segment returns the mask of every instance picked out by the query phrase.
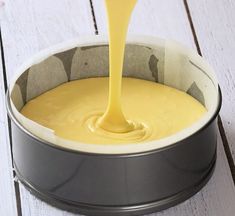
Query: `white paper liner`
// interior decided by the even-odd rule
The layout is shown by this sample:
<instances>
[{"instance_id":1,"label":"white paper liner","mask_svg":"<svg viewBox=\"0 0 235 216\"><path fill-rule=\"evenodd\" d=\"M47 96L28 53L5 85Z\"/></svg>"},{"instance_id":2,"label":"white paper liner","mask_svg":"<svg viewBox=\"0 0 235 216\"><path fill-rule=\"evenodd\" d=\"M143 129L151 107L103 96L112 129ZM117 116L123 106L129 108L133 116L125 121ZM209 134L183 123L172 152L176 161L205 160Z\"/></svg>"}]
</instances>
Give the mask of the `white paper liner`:
<instances>
[{"instance_id":1,"label":"white paper liner","mask_svg":"<svg viewBox=\"0 0 235 216\"><path fill-rule=\"evenodd\" d=\"M53 130L47 128L23 116L19 111L27 101L54 87L70 80L80 79L88 77L101 76L108 76L108 55L107 38L103 36L93 36L82 39L76 40L61 44L41 52L19 68L14 80L10 85L10 93L11 107L14 115L21 125L34 135L46 141L58 146L69 149L85 152L111 154L123 154L143 152L168 146L173 144L193 134L205 125L213 116L217 109L219 101L218 84L216 77L212 69L196 52L184 47L176 42L145 36L132 36L128 38L124 66L124 76L130 76L158 82L181 90L187 92L203 104L207 108L208 112L198 121L191 126L171 136L162 139L149 142L130 144L111 144L107 145L87 144L66 140L55 135ZM136 73L140 68L142 73ZM99 71L103 71L102 75Z\"/></svg>"}]
</instances>

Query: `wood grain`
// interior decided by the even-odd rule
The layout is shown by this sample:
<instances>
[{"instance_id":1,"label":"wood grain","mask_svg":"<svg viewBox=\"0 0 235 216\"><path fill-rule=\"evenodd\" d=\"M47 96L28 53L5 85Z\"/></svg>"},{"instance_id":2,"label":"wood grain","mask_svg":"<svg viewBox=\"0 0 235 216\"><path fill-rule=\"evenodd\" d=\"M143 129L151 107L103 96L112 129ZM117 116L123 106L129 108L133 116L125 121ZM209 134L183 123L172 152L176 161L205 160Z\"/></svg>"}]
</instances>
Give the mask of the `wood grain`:
<instances>
[{"instance_id":1,"label":"wood grain","mask_svg":"<svg viewBox=\"0 0 235 216\"><path fill-rule=\"evenodd\" d=\"M148 34L176 40L192 48L196 49L192 33L183 1L171 0L160 0L156 2L155 0L146 0L144 1L139 1L135 9L130 27L129 33L137 34L140 33ZM235 209L234 205L229 201L235 200L234 187L233 182L221 139L219 136L218 141L218 158L217 165L214 176L204 189L195 196L184 203L175 207L160 213L154 214L152 215L183 216L190 215L197 216L201 215L214 216L226 215L230 216L234 215ZM102 0L93 0L94 9L96 17L99 34L107 34L106 21L106 16L104 16L105 10L104 5ZM196 4L198 1L191 1ZM209 26L207 26L208 30Z\"/></svg>"},{"instance_id":2,"label":"wood grain","mask_svg":"<svg viewBox=\"0 0 235 216\"><path fill-rule=\"evenodd\" d=\"M235 1L227 0L222 0L218 1L210 0L205 1L203 0L188 0L188 2L196 32L203 56L207 59L214 68L217 74L223 94L223 106L221 112L221 116L232 154L234 161L235 159L235 111L235 63L234 59L235 39Z\"/></svg>"},{"instance_id":3,"label":"wood grain","mask_svg":"<svg viewBox=\"0 0 235 216\"><path fill-rule=\"evenodd\" d=\"M0 215L4 216L5 215L13 216L17 214L16 207L15 191L13 181L13 173L11 155L9 141L8 131L7 118L4 101L5 97L2 66L2 62L0 61ZM0 52L0 58L1 60L1 50Z\"/></svg>"},{"instance_id":4,"label":"wood grain","mask_svg":"<svg viewBox=\"0 0 235 216\"><path fill-rule=\"evenodd\" d=\"M8 82L12 77L14 75L15 69L30 57L39 51L55 44L57 44L66 40L70 40L87 34L91 35L95 33L92 16L91 14L89 1L59 0L61 1L47 0L36 1L30 0L19 0L15 1L7 1L1 10L1 26L7 74ZM55 208L51 207L45 203L38 200L28 192L25 188L20 185L21 201L22 215L26 216L30 215L35 216L42 216L69 215ZM17 214L13 212L14 208L9 206L12 202L4 197L12 193L7 189L6 184L1 183L1 177L0 179L0 193L2 189L4 196L0 195L0 208L2 203L7 205L4 207L9 207L9 211L3 208L3 214L2 214L0 209L0 215L4 215L13 216ZM0 150L0 161L9 161L10 154ZM4 133L3 138L6 139L4 145L9 145L9 141L7 138L7 133ZM11 167L11 164L9 163L4 165L4 169ZM11 179L4 177L4 181L13 181L11 175Z\"/></svg>"},{"instance_id":5,"label":"wood grain","mask_svg":"<svg viewBox=\"0 0 235 216\"><path fill-rule=\"evenodd\" d=\"M137 4L132 15L128 34L133 34L150 35L178 41L192 48L196 49L193 38L191 32L190 27L184 7L183 2L176 0L157 0L140 0ZM107 34L107 27L106 23L107 19L104 4L104 0L92 0L96 17L97 25L99 34Z\"/></svg>"},{"instance_id":6,"label":"wood grain","mask_svg":"<svg viewBox=\"0 0 235 216\"><path fill-rule=\"evenodd\" d=\"M49 47L64 41L68 41L83 35L94 34L95 30L93 24L93 19L91 14L89 1L59 0L61 1L47 0L42 0L38 1L30 0L18 0L16 1L9 1L5 3L1 22L2 34L4 45L6 66L8 78L9 80L14 73L15 69L27 59L41 50Z\"/></svg>"},{"instance_id":7,"label":"wood grain","mask_svg":"<svg viewBox=\"0 0 235 216\"><path fill-rule=\"evenodd\" d=\"M75 214L64 211L51 206L48 204L38 199L34 196L20 183L20 188L22 207L22 216L75 216Z\"/></svg>"}]
</instances>

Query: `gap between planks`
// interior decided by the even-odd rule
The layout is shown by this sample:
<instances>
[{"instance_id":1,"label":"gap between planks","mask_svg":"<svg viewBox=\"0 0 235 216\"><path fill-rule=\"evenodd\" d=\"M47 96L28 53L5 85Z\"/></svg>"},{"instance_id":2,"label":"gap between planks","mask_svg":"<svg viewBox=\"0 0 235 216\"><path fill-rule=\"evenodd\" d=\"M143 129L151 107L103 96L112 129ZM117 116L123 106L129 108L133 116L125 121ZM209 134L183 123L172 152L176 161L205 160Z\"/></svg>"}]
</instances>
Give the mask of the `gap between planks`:
<instances>
[{"instance_id":1,"label":"gap between planks","mask_svg":"<svg viewBox=\"0 0 235 216\"><path fill-rule=\"evenodd\" d=\"M4 86L5 93L7 92L8 86L6 71L5 59L4 54L4 50L2 37L1 28L0 29L0 47L1 57L2 67ZM22 216L21 201L19 187L19 183L15 179L14 180L15 198L17 210L18 216ZM16 175L14 169L13 159L12 142L11 126L11 122L9 117L8 115L6 116L7 120L8 132L10 147L11 158L13 174L13 179Z\"/></svg>"},{"instance_id":2,"label":"gap between planks","mask_svg":"<svg viewBox=\"0 0 235 216\"><path fill-rule=\"evenodd\" d=\"M235 167L232 155L226 134L224 129L222 120L219 114L217 123L218 125L219 131L222 141L224 149L228 162L232 177L234 185L235 185ZM196 31L194 25L190 10L187 0L183 0L185 8L188 18L192 33L197 50L198 54L201 56L203 56L200 46Z\"/></svg>"},{"instance_id":3,"label":"gap between planks","mask_svg":"<svg viewBox=\"0 0 235 216\"><path fill-rule=\"evenodd\" d=\"M92 0L88 0L90 1L91 13L93 18L93 22L95 30L95 34L98 35L99 33L97 24L95 15L95 11L93 5L93 1Z\"/></svg>"}]
</instances>

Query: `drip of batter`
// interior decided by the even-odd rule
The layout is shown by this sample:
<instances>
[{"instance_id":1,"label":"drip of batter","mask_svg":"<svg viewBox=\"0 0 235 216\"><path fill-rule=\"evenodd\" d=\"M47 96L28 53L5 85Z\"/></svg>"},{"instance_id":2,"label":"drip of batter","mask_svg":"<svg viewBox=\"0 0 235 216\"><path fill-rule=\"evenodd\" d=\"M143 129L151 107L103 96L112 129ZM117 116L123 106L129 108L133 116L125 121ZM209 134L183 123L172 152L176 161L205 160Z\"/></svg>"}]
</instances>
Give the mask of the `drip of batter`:
<instances>
[{"instance_id":1,"label":"drip of batter","mask_svg":"<svg viewBox=\"0 0 235 216\"><path fill-rule=\"evenodd\" d=\"M100 118L98 123L99 127L111 132L120 133L129 132L136 129L140 129L141 125L135 125L131 122L128 122L124 116L121 105L121 93L122 73L124 54L126 36L129 22L132 11L137 1L138 0L106 0L106 6L108 18L109 28L109 59L110 65L109 74L110 78L109 83L109 101L108 106L104 115Z\"/></svg>"}]
</instances>

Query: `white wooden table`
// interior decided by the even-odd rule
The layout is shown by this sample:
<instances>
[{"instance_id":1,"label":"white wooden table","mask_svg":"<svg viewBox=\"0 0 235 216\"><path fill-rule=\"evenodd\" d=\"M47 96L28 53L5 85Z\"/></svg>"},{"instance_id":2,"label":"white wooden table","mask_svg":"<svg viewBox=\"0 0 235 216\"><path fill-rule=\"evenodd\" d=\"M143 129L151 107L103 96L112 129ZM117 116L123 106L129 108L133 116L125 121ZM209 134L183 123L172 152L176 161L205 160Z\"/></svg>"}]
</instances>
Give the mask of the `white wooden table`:
<instances>
[{"instance_id":1,"label":"white wooden table","mask_svg":"<svg viewBox=\"0 0 235 216\"><path fill-rule=\"evenodd\" d=\"M182 204L159 213L152 214L158 216L235 216L235 168L234 164L235 156L235 39L235 0L139 0L131 22L130 33L153 35L176 40L196 50L210 62L216 71L223 93L223 105L221 113L221 118L218 123L218 159L215 173L207 185L196 195ZM0 216L30 216L50 216L75 215L57 209L39 200L29 193L14 176L10 143L11 131L5 108L5 92L8 84L14 73L16 68L32 55L45 48L63 41L86 35L107 34L105 13L103 0L23 0L0 0L0 20L1 34L0 67L0 193Z\"/></svg>"}]
</instances>

